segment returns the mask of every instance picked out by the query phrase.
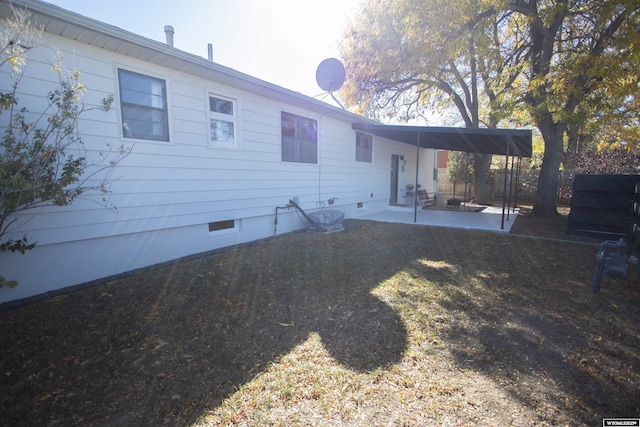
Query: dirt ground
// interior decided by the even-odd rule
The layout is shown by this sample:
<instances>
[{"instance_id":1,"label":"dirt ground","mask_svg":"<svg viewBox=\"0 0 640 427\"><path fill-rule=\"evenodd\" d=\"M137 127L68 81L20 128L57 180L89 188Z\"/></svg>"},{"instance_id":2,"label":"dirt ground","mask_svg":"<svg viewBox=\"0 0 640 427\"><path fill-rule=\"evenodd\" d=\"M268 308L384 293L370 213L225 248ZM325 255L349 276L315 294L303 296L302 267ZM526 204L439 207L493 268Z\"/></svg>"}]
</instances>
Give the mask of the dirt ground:
<instances>
[{"instance_id":1,"label":"dirt ground","mask_svg":"<svg viewBox=\"0 0 640 427\"><path fill-rule=\"evenodd\" d=\"M558 207L559 216L548 218L540 218L533 216L532 205L520 205L518 216L511 229L511 234L533 236L538 237L572 241L579 241L596 243L600 242L580 237L567 235L567 219L571 207L562 205Z\"/></svg>"},{"instance_id":2,"label":"dirt ground","mask_svg":"<svg viewBox=\"0 0 640 427\"><path fill-rule=\"evenodd\" d=\"M605 277L599 295L590 291L598 242L566 236L566 213L551 220L540 220L524 207L509 234L421 226L351 221L343 232L325 234L308 232L289 234L142 271L120 279L0 312L0 424L13 426L212 425L317 425L478 426L601 425L604 417L640 417L640 280L634 267L627 277Z\"/></svg>"}]
</instances>

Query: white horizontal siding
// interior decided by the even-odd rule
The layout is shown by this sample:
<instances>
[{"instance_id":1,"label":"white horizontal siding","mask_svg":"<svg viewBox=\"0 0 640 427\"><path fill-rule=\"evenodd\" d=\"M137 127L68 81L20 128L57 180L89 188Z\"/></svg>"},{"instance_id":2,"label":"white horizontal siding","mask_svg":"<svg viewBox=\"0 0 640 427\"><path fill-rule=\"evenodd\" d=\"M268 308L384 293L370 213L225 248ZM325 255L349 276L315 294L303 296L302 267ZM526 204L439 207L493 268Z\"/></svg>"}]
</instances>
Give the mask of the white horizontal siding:
<instances>
[{"instance_id":1,"label":"white horizontal siding","mask_svg":"<svg viewBox=\"0 0 640 427\"><path fill-rule=\"evenodd\" d=\"M18 295L25 296L122 272L154 263L272 235L275 207L286 205L291 197L298 197L302 207L310 211L323 206L329 207L328 200L336 198L331 208L344 210L347 216L357 215L356 204L360 202L379 210L389 203L391 154L404 155L408 165L403 177L413 182L415 174L415 147L374 137L372 163L355 162L355 134L350 123L172 70L159 67L57 37L45 39L62 52L64 65L69 69L78 68L82 73L81 81L88 87L84 99L88 107L99 106L102 99L114 95L113 111L87 111L78 124L78 131L85 143L87 159L100 160L99 153L125 145L133 151L114 168L107 203L118 207L115 211L101 206L101 195L88 195L65 208L49 207L24 213L8 237L21 238L25 233L39 244L37 250L20 258L11 255L11 267L7 267L8 255L0 254L4 276L22 280ZM116 78L118 67L165 79L169 102L170 142L122 138ZM319 121L319 164L282 162L280 126L282 110ZM208 144L208 93L218 94L237 100L239 146L231 148L218 148ZM33 49L19 98L35 110L45 107L42 96L56 85L56 75L50 70L54 55L53 47ZM69 257L82 258L85 251L94 251L93 259L85 263L100 263L96 268L70 273L67 260L61 260L60 249ZM208 233L208 222L238 220L238 230L225 237ZM281 232L303 227L295 212L280 212L278 227ZM424 186L432 172L428 157L421 154L422 182ZM53 278L45 284L40 282L43 269ZM0 293L0 302L11 298ZM0 82L7 82L7 76L0 74ZM145 253L138 257L134 249ZM37 268L25 267L32 262ZM7 118L0 116L0 125Z\"/></svg>"}]
</instances>

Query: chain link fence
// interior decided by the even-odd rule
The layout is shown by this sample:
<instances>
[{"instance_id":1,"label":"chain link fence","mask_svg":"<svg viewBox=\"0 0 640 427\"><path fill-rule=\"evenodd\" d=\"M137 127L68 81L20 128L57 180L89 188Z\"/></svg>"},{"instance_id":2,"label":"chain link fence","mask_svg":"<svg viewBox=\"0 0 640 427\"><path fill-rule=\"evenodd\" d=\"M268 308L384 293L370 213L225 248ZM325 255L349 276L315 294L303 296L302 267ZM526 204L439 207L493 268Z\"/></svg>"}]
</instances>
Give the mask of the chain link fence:
<instances>
[{"instance_id":1,"label":"chain link fence","mask_svg":"<svg viewBox=\"0 0 640 427\"><path fill-rule=\"evenodd\" d=\"M537 188L539 170L535 169L522 170L517 177L515 171L509 172L507 178L507 192L510 192L510 183L517 181L518 185L512 189L511 198L516 198L513 192L517 187L517 199L519 203L522 202L532 203L535 199ZM455 197L461 199L470 200L474 195L474 185L470 183L458 182L454 182L449 179L445 169L438 169L438 190L447 198ZM486 193L489 199L493 200L502 199L504 191L504 170L491 170L486 185ZM558 172L558 187L557 196L558 202L565 203L570 203L572 179L576 172L563 170Z\"/></svg>"}]
</instances>

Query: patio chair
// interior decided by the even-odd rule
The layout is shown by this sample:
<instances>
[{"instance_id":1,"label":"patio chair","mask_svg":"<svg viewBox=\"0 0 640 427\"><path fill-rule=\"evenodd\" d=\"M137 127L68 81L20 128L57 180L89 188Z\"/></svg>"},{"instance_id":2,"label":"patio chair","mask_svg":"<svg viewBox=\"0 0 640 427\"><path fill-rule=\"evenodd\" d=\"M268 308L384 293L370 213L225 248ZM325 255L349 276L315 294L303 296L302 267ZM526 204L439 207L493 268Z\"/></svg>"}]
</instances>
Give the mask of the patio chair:
<instances>
[{"instance_id":1,"label":"patio chair","mask_svg":"<svg viewBox=\"0 0 640 427\"><path fill-rule=\"evenodd\" d=\"M417 195L418 196L417 201L417 205L422 205L422 209L426 209L430 206L431 206L435 205L436 201L436 195L434 192L431 196L426 190L418 190Z\"/></svg>"}]
</instances>

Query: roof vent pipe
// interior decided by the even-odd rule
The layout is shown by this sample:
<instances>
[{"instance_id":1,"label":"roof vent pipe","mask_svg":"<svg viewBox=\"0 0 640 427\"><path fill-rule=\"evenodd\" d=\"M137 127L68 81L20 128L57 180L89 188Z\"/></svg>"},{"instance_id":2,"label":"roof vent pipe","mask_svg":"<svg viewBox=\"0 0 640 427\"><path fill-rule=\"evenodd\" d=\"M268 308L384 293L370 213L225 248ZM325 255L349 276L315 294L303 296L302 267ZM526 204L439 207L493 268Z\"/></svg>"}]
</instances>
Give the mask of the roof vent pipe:
<instances>
[{"instance_id":1,"label":"roof vent pipe","mask_svg":"<svg viewBox=\"0 0 640 427\"><path fill-rule=\"evenodd\" d=\"M174 45L173 37L174 35L174 28L170 25L166 25L165 24L164 29L166 36L166 44L167 44L173 47Z\"/></svg>"},{"instance_id":2,"label":"roof vent pipe","mask_svg":"<svg viewBox=\"0 0 640 427\"><path fill-rule=\"evenodd\" d=\"M213 46L210 42L208 45L208 59L209 61L213 61Z\"/></svg>"}]
</instances>

